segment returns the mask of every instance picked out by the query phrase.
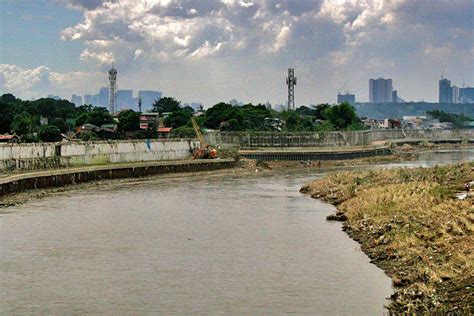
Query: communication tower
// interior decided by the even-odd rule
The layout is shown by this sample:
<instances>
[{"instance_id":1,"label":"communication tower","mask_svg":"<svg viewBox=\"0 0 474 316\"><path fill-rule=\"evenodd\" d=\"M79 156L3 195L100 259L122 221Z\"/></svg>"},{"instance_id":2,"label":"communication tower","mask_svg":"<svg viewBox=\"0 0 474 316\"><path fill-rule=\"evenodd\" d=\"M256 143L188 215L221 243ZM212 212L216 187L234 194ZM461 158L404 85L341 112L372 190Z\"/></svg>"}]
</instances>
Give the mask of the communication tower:
<instances>
[{"instance_id":1,"label":"communication tower","mask_svg":"<svg viewBox=\"0 0 474 316\"><path fill-rule=\"evenodd\" d=\"M288 76L286 79L286 83L288 86L288 110L293 110L295 109L294 92L294 87L297 83L297 79L294 75L294 70L293 68L289 68L288 71Z\"/></svg>"},{"instance_id":2,"label":"communication tower","mask_svg":"<svg viewBox=\"0 0 474 316\"><path fill-rule=\"evenodd\" d=\"M112 62L112 67L109 71L109 86L110 84L109 91L109 109L112 114L115 113L117 104L117 99L116 101L117 93L117 71L115 68L113 63Z\"/></svg>"}]
</instances>

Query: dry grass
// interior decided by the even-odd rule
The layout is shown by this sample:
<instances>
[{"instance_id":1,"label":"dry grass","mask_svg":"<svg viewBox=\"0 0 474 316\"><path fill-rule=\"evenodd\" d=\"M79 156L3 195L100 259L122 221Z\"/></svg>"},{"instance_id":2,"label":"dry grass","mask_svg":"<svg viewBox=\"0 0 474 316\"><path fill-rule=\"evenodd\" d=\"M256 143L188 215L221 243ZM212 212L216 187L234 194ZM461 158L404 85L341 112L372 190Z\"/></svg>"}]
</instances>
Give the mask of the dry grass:
<instances>
[{"instance_id":1,"label":"dry grass","mask_svg":"<svg viewBox=\"0 0 474 316\"><path fill-rule=\"evenodd\" d=\"M304 187L301 191L336 205L338 209L336 218L345 221L344 228L352 237L360 242L363 249L375 263L389 274L398 290L392 298L390 310L399 312L464 310L470 312L474 303L474 275L473 271L474 229L474 187L464 201L454 197L457 192L467 191L465 185L474 179L474 163L457 165L429 168L383 170L363 172L342 172L314 182Z\"/></svg>"}]
</instances>

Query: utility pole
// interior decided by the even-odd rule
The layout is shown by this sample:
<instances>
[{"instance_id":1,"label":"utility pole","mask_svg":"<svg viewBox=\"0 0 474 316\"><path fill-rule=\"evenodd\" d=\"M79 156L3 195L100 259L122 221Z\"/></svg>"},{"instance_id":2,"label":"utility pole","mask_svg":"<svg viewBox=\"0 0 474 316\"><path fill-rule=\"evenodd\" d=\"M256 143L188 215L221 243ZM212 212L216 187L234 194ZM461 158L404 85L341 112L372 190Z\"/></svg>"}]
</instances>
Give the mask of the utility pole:
<instances>
[{"instance_id":1,"label":"utility pole","mask_svg":"<svg viewBox=\"0 0 474 316\"><path fill-rule=\"evenodd\" d=\"M116 98L117 96L117 71L115 68L113 63L112 62L112 67L109 71L109 109L112 114L114 114L117 109L116 110L117 102Z\"/></svg>"},{"instance_id":2,"label":"utility pole","mask_svg":"<svg viewBox=\"0 0 474 316\"><path fill-rule=\"evenodd\" d=\"M286 83L288 86L288 110L293 110L295 109L294 92L294 87L297 83L297 79L294 75L294 70L293 68L289 68L288 71L288 76L286 79Z\"/></svg>"},{"instance_id":3,"label":"utility pole","mask_svg":"<svg viewBox=\"0 0 474 316\"><path fill-rule=\"evenodd\" d=\"M141 114L142 111L142 99L140 96L138 99L138 109Z\"/></svg>"}]
</instances>

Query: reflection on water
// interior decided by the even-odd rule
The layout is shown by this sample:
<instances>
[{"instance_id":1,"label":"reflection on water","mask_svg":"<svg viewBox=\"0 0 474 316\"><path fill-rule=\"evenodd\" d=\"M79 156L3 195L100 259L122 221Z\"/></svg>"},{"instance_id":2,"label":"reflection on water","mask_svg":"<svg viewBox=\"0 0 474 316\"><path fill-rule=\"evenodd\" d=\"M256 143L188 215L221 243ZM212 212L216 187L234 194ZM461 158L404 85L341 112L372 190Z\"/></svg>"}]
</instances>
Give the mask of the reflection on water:
<instances>
[{"instance_id":1,"label":"reflection on water","mask_svg":"<svg viewBox=\"0 0 474 316\"><path fill-rule=\"evenodd\" d=\"M0 271L0 310L1 314L20 313L64 314L69 313L201 313L296 313L365 315L382 313L385 300L391 293L390 279L379 270L340 229L340 224L327 222L325 216L334 211L333 207L297 193L301 185L319 175L311 173L276 174L260 177L201 177L174 179L149 179L138 182L108 184L49 196L44 199L12 208L12 212L0 216L0 256L2 260ZM464 154L442 154L426 155L422 164L452 160L466 159ZM467 156L471 161L474 156L472 150Z\"/></svg>"}]
</instances>

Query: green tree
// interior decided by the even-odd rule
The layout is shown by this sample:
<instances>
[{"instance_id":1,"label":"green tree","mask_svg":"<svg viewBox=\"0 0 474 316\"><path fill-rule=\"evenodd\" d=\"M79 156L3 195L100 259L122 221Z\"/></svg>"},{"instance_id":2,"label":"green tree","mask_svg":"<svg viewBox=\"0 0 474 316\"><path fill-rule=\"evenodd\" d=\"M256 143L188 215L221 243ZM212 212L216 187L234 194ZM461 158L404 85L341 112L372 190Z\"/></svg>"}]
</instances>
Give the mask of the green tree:
<instances>
[{"instance_id":1,"label":"green tree","mask_svg":"<svg viewBox=\"0 0 474 316\"><path fill-rule=\"evenodd\" d=\"M16 115L13 120L11 124L11 130L15 133L19 135L21 135L26 134L30 132L32 128L32 120L31 115L27 112L22 112L20 115Z\"/></svg>"},{"instance_id":2,"label":"green tree","mask_svg":"<svg viewBox=\"0 0 474 316\"><path fill-rule=\"evenodd\" d=\"M46 142L56 142L61 140L62 138L59 128L53 125L46 125L41 127L38 133L38 136L41 141Z\"/></svg>"},{"instance_id":3,"label":"green tree","mask_svg":"<svg viewBox=\"0 0 474 316\"><path fill-rule=\"evenodd\" d=\"M190 121L192 115L190 112L183 109L179 109L179 110L173 112L167 117L166 117L164 121L165 125L171 127L176 128L187 125Z\"/></svg>"},{"instance_id":4,"label":"green tree","mask_svg":"<svg viewBox=\"0 0 474 316\"><path fill-rule=\"evenodd\" d=\"M87 123L92 124L98 126L100 126L104 124L109 124L114 123L114 120L112 116L108 111L106 108L100 107L95 107L89 112L84 112L77 117L76 122L76 126L80 126L85 124Z\"/></svg>"},{"instance_id":5,"label":"green tree","mask_svg":"<svg viewBox=\"0 0 474 316\"><path fill-rule=\"evenodd\" d=\"M0 132L1 134L10 132L10 127L14 117L14 106L6 101L4 101L4 95L0 101Z\"/></svg>"},{"instance_id":6,"label":"green tree","mask_svg":"<svg viewBox=\"0 0 474 316\"><path fill-rule=\"evenodd\" d=\"M354 108L347 102L344 102L338 105L334 105L324 110L324 115L336 129L340 130L345 129L352 125L352 126L358 123L359 121Z\"/></svg>"},{"instance_id":7,"label":"green tree","mask_svg":"<svg viewBox=\"0 0 474 316\"><path fill-rule=\"evenodd\" d=\"M285 123L285 129L288 131L296 131L298 124L300 120L300 115L295 111L290 111L292 110L288 111L284 111L280 113L280 117Z\"/></svg>"},{"instance_id":8,"label":"green tree","mask_svg":"<svg viewBox=\"0 0 474 316\"><path fill-rule=\"evenodd\" d=\"M140 115L139 113L132 110L121 111L118 118L119 120L118 126L121 131L134 131L139 130L140 124Z\"/></svg>"},{"instance_id":9,"label":"green tree","mask_svg":"<svg viewBox=\"0 0 474 316\"><path fill-rule=\"evenodd\" d=\"M161 114L167 112L173 112L179 110L180 106L180 102L171 97L163 97L158 100L155 101L153 105L153 112L156 112Z\"/></svg>"},{"instance_id":10,"label":"green tree","mask_svg":"<svg viewBox=\"0 0 474 316\"><path fill-rule=\"evenodd\" d=\"M7 93L2 95L0 100L5 102L7 103L11 103L16 101L17 100L15 96L13 94Z\"/></svg>"},{"instance_id":11,"label":"green tree","mask_svg":"<svg viewBox=\"0 0 474 316\"><path fill-rule=\"evenodd\" d=\"M453 128L464 128L471 120L472 119L468 117L462 113L460 114L449 113L439 110L435 110L431 111L427 111L426 113L432 117L432 118L437 119L441 122L448 122L453 124Z\"/></svg>"},{"instance_id":12,"label":"green tree","mask_svg":"<svg viewBox=\"0 0 474 316\"><path fill-rule=\"evenodd\" d=\"M51 125L56 126L60 131L60 132L64 133L68 131L69 130L69 126L68 125L65 121L64 119L60 118L56 118L52 121Z\"/></svg>"},{"instance_id":13,"label":"green tree","mask_svg":"<svg viewBox=\"0 0 474 316\"><path fill-rule=\"evenodd\" d=\"M242 122L244 118L238 108L226 103L221 102L208 109L206 112L206 115L204 123L205 126L212 129L216 129L220 128L221 123L229 120L233 118L241 122Z\"/></svg>"}]
</instances>

